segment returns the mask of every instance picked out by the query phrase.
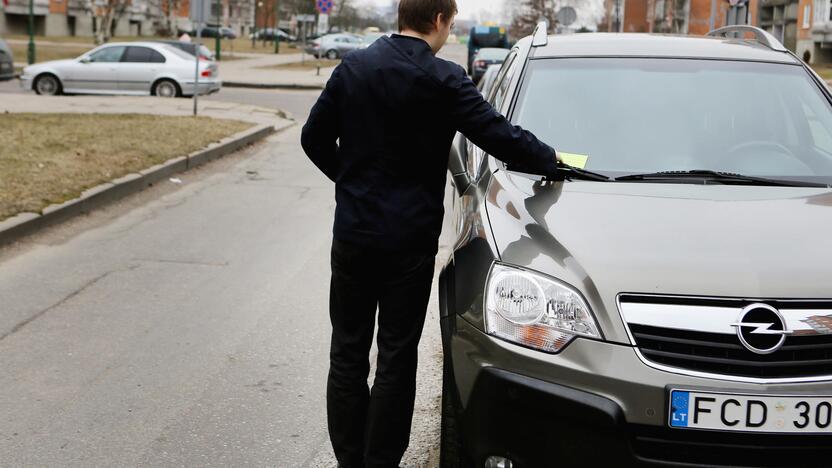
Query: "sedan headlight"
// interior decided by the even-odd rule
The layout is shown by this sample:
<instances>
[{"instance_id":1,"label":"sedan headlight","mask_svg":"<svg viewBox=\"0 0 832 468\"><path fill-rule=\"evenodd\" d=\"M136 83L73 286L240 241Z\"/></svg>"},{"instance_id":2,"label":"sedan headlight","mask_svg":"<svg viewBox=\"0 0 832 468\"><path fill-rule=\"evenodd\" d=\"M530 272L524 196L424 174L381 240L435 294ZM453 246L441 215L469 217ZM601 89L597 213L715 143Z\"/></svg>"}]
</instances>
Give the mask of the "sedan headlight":
<instances>
[{"instance_id":1,"label":"sedan headlight","mask_svg":"<svg viewBox=\"0 0 832 468\"><path fill-rule=\"evenodd\" d=\"M486 285L485 312L485 327L487 333L502 339L550 353L557 353L576 337L580 336L598 339L602 337L592 312L580 294L573 288L566 284L539 274L501 264L494 263Z\"/></svg>"}]
</instances>

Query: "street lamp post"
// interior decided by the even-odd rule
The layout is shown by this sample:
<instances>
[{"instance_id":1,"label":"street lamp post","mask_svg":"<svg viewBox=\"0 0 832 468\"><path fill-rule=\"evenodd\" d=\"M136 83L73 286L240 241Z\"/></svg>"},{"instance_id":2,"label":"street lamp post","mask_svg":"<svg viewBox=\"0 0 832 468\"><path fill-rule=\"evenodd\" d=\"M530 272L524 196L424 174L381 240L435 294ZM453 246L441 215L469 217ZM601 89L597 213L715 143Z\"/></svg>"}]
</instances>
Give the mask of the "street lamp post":
<instances>
[{"instance_id":1,"label":"street lamp post","mask_svg":"<svg viewBox=\"0 0 832 468\"><path fill-rule=\"evenodd\" d=\"M34 37L34 0L29 0L28 32L29 38L27 54L28 64L32 65L36 61Z\"/></svg>"},{"instance_id":2,"label":"street lamp post","mask_svg":"<svg viewBox=\"0 0 832 468\"><path fill-rule=\"evenodd\" d=\"M221 0L217 0L217 30L215 42L215 50L216 60L219 61L221 60L221 37L222 33L221 18L221 11L222 7Z\"/></svg>"},{"instance_id":3,"label":"street lamp post","mask_svg":"<svg viewBox=\"0 0 832 468\"><path fill-rule=\"evenodd\" d=\"M255 48L256 44L257 36L257 13L258 7L256 1L253 5L253 27L251 31L252 44L252 48Z\"/></svg>"},{"instance_id":4,"label":"street lamp post","mask_svg":"<svg viewBox=\"0 0 832 468\"><path fill-rule=\"evenodd\" d=\"M275 16L274 35L274 42L275 48L274 50L275 54L279 54L280 41L279 32L278 34L279 28L279 0L275 0L275 13L274 18Z\"/></svg>"}]
</instances>

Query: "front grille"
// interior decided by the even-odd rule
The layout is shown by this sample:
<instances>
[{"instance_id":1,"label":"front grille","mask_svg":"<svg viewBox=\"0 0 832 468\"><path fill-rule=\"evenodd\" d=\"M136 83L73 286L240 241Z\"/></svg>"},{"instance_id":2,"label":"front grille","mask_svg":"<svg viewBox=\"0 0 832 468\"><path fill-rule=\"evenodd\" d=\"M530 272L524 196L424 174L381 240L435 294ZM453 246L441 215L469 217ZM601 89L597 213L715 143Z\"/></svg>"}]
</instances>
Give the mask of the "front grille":
<instances>
[{"instance_id":1,"label":"front grille","mask_svg":"<svg viewBox=\"0 0 832 468\"><path fill-rule=\"evenodd\" d=\"M737 336L733 335L682 330L635 324L630 324L630 330L640 351L645 358L656 363L679 368L711 373L758 378L781 378L832 375L832 335L789 336L782 348L773 353L764 355L753 353L742 346Z\"/></svg>"},{"instance_id":2,"label":"front grille","mask_svg":"<svg viewBox=\"0 0 832 468\"><path fill-rule=\"evenodd\" d=\"M643 462L674 463L683 463L692 466L772 467L819 466L828 467L832 458L832 435L801 434L787 435L717 432L709 431L687 430L635 425L630 427L630 444L634 454Z\"/></svg>"}]
</instances>

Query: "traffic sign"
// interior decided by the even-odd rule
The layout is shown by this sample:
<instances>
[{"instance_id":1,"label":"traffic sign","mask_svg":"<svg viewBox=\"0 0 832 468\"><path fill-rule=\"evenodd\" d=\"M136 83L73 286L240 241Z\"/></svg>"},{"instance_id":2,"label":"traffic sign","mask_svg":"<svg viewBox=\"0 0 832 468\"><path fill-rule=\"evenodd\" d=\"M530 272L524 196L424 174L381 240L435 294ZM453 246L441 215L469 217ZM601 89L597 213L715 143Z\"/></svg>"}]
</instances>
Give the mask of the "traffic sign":
<instances>
[{"instance_id":1,"label":"traffic sign","mask_svg":"<svg viewBox=\"0 0 832 468\"><path fill-rule=\"evenodd\" d=\"M557 15L557 19L559 23L565 26L569 26L575 22L577 18L577 14L575 9L570 6L565 6L558 11Z\"/></svg>"},{"instance_id":2,"label":"traffic sign","mask_svg":"<svg viewBox=\"0 0 832 468\"><path fill-rule=\"evenodd\" d=\"M315 3L317 11L322 14L327 14L331 13L334 8L333 1L331 0L315 0Z\"/></svg>"},{"instance_id":3,"label":"traffic sign","mask_svg":"<svg viewBox=\"0 0 832 468\"><path fill-rule=\"evenodd\" d=\"M189 12L190 20L195 23L194 30L199 30L198 26L207 22L210 18L211 6L212 0L192 0L190 3Z\"/></svg>"}]
</instances>

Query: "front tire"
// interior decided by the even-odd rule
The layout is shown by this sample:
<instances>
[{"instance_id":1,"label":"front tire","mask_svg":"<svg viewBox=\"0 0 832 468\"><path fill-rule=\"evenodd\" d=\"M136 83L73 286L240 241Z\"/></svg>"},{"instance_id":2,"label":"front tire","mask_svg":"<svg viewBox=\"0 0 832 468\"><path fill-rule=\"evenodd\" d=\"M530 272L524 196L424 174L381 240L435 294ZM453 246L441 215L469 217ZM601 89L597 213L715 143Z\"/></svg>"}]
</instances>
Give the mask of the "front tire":
<instances>
[{"instance_id":1,"label":"front tire","mask_svg":"<svg viewBox=\"0 0 832 468\"><path fill-rule=\"evenodd\" d=\"M326 57L327 59L332 60L336 60L338 57L338 53L336 50L332 49L328 51L327 50Z\"/></svg>"},{"instance_id":2,"label":"front tire","mask_svg":"<svg viewBox=\"0 0 832 468\"><path fill-rule=\"evenodd\" d=\"M173 98L181 96L181 90L177 84L171 80L165 79L160 80L154 84L151 94L155 96L170 98Z\"/></svg>"},{"instance_id":3,"label":"front tire","mask_svg":"<svg viewBox=\"0 0 832 468\"><path fill-rule=\"evenodd\" d=\"M59 79L55 75L46 73L38 76L33 83L33 88L38 95L43 95L54 96L62 94L62 85Z\"/></svg>"},{"instance_id":4,"label":"front tire","mask_svg":"<svg viewBox=\"0 0 832 468\"><path fill-rule=\"evenodd\" d=\"M443 365L443 374L441 420L440 453L440 468L460 468L467 466L463 461L463 453L459 427L458 408L458 393L452 371L450 360L445 357Z\"/></svg>"}]
</instances>

